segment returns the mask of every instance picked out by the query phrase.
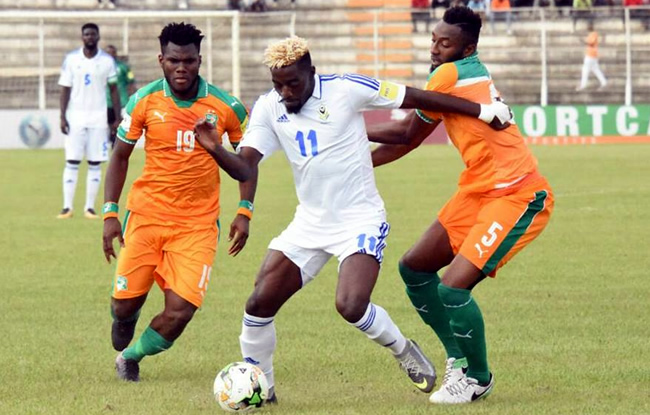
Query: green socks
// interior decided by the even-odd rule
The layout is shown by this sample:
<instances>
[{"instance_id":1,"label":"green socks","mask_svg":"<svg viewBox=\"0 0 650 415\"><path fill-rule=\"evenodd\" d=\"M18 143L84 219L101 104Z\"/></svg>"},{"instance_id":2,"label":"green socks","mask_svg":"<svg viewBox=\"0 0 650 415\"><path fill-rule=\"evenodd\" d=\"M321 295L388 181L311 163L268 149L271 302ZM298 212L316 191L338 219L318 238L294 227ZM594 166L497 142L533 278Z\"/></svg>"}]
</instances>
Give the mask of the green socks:
<instances>
[{"instance_id":1,"label":"green socks","mask_svg":"<svg viewBox=\"0 0 650 415\"><path fill-rule=\"evenodd\" d=\"M459 347L450 326L450 321L449 316L440 298L438 291L438 287L440 283L440 279L436 273L430 273L414 271L401 263L399 263L399 271L406 286L406 292L416 310L424 322L432 328L442 343L446 351L448 358L452 358L460 359L465 356Z\"/></svg>"},{"instance_id":2,"label":"green socks","mask_svg":"<svg viewBox=\"0 0 650 415\"><path fill-rule=\"evenodd\" d=\"M484 323L481 311L471 295L471 290L453 288L439 283L438 288L439 296L446 309L451 321L450 325L459 347L463 351L468 363L467 377L476 378L479 383L484 385L488 383L490 379L487 357Z\"/></svg>"},{"instance_id":3,"label":"green socks","mask_svg":"<svg viewBox=\"0 0 650 415\"><path fill-rule=\"evenodd\" d=\"M149 326L145 330L135 344L131 347L126 348L122 353L124 358L130 360L141 361L146 356L154 355L169 349L174 343L165 339L157 332Z\"/></svg>"}]
</instances>

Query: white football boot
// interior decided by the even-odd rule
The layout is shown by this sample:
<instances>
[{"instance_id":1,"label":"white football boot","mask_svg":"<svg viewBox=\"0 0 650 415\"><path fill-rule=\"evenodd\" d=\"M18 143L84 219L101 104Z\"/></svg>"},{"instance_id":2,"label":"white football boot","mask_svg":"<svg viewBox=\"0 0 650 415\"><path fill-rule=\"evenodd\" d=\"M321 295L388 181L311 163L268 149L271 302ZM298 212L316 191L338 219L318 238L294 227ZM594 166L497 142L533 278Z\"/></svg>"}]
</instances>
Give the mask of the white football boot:
<instances>
[{"instance_id":1,"label":"white football boot","mask_svg":"<svg viewBox=\"0 0 650 415\"><path fill-rule=\"evenodd\" d=\"M459 404L470 403L486 397L491 393L494 385L494 376L490 373L490 380L487 385L481 386L476 379L464 375L452 383L445 385L438 391L431 395L430 402L437 404Z\"/></svg>"}]
</instances>

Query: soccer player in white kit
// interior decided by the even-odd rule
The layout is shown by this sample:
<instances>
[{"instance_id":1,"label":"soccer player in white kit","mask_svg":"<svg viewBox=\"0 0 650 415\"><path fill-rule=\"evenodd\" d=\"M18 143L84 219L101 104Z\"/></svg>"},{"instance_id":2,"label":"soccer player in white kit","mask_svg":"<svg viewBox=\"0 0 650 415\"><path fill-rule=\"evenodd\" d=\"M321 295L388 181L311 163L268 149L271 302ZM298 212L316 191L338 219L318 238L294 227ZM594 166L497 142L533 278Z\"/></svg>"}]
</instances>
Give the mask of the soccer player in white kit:
<instances>
[{"instance_id":1,"label":"soccer player in white kit","mask_svg":"<svg viewBox=\"0 0 650 415\"><path fill-rule=\"evenodd\" d=\"M416 387L425 393L432 390L436 377L434 367L415 342L404 337L383 308L369 301L377 279L389 229L383 203L375 184L369 144L361 111L365 109L394 108L444 108L492 121L498 112L503 122L511 117L506 105L486 106L359 75L316 75L305 40L293 37L269 46L265 53L265 63L270 67L274 89L259 98L253 108L249 125L236 155L224 149L214 128L205 120L196 123L196 140L225 168L235 166L250 177L244 184L244 199L229 232L234 241L230 253L236 255L245 243L252 215L258 163L276 150L284 151L292 168L299 203L294 219L282 233L270 242L268 253L255 282L255 289L246 304L240 340L241 351L245 360L258 366L264 371L270 385L269 402L276 402L273 371L273 354L276 346L275 315L289 298L313 279L333 255L339 259L339 276L336 294L336 307L341 316L373 341L390 350Z\"/></svg>"},{"instance_id":2,"label":"soccer player in white kit","mask_svg":"<svg viewBox=\"0 0 650 415\"><path fill-rule=\"evenodd\" d=\"M100 187L101 177L101 163L108 159L108 139L106 87L109 86L113 102L118 104L113 107L116 119L111 128L117 129L121 121L119 99L119 93L116 86L117 78L115 62L112 56L97 47L100 39L98 26L93 23L87 23L82 26L82 39L84 46L67 54L63 63L61 74L58 82L61 87L60 110L60 127L63 134L67 136L65 140L65 151L66 163L63 175L63 209L57 217L62 220L72 217L73 203L81 160L85 157L88 163L88 167L84 213L86 218L93 219L98 217L94 208L96 197Z\"/></svg>"}]
</instances>

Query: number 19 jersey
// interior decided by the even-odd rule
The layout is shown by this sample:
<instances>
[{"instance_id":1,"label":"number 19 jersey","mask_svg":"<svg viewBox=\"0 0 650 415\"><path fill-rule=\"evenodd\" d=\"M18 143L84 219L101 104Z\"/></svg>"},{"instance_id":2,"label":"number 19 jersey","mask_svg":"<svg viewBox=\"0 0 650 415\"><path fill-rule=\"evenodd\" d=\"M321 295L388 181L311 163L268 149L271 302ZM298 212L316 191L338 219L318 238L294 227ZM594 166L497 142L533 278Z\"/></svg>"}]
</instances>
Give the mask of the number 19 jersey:
<instances>
[{"instance_id":1,"label":"number 19 jersey","mask_svg":"<svg viewBox=\"0 0 650 415\"><path fill-rule=\"evenodd\" d=\"M165 79L159 79L142 88L130 98L126 110L126 114L118 130L117 136L121 141L134 145L144 132L146 160L142 175L134 182L128 197L127 208L136 213L161 219L179 218L192 223L214 223L219 215L220 174L216 162L195 139L193 131L195 122L202 117L215 123L219 135L228 134L229 141L236 147L241 139L247 120L247 111L240 101L200 78L198 92L195 99L184 101L175 97Z\"/></svg>"},{"instance_id":2,"label":"number 19 jersey","mask_svg":"<svg viewBox=\"0 0 650 415\"><path fill-rule=\"evenodd\" d=\"M315 85L312 95L298 113L288 113L278 93L274 90L260 97L252 110L250 123L240 147L253 147L266 157L276 150L283 150L292 168L299 205L294 219L315 232L337 232L336 225L367 223L385 217L384 205L376 187L366 130L362 111L367 109L400 108L405 94L405 86L378 80L361 75L349 74L343 76L333 75L315 75Z\"/></svg>"}]
</instances>

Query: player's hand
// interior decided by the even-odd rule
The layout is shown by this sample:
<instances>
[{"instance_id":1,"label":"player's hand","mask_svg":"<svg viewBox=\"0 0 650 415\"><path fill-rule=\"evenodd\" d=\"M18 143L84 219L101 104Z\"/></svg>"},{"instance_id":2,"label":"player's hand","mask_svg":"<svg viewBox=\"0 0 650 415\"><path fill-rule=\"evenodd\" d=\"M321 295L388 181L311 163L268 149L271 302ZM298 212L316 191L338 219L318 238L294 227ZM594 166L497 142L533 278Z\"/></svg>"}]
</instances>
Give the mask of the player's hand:
<instances>
[{"instance_id":1,"label":"player's hand","mask_svg":"<svg viewBox=\"0 0 650 415\"><path fill-rule=\"evenodd\" d=\"M116 218L109 218L104 221L103 240L103 249L107 262L110 263L112 258L110 257L117 258L117 255L114 249L113 244L113 239L117 238L122 248L125 246L120 221Z\"/></svg>"},{"instance_id":2,"label":"player's hand","mask_svg":"<svg viewBox=\"0 0 650 415\"><path fill-rule=\"evenodd\" d=\"M513 115L509 107L504 103L500 101L496 101L488 105L481 104L481 112L478 118L490 125L494 130L502 130L510 126L510 122L513 117Z\"/></svg>"},{"instance_id":3,"label":"player's hand","mask_svg":"<svg viewBox=\"0 0 650 415\"><path fill-rule=\"evenodd\" d=\"M236 256L244 247L247 241L249 234L249 227L250 219L243 215L237 214L230 226L229 239L232 243L228 251L229 255Z\"/></svg>"},{"instance_id":4,"label":"player's hand","mask_svg":"<svg viewBox=\"0 0 650 415\"><path fill-rule=\"evenodd\" d=\"M213 151L219 143L219 137L218 133L214 124L206 120L206 118L201 118L196 121L194 129L195 139L209 152Z\"/></svg>"},{"instance_id":5,"label":"player's hand","mask_svg":"<svg viewBox=\"0 0 650 415\"><path fill-rule=\"evenodd\" d=\"M61 117L60 122L60 126L61 132L65 135L67 135L69 132L69 125L66 118L65 117Z\"/></svg>"}]
</instances>

